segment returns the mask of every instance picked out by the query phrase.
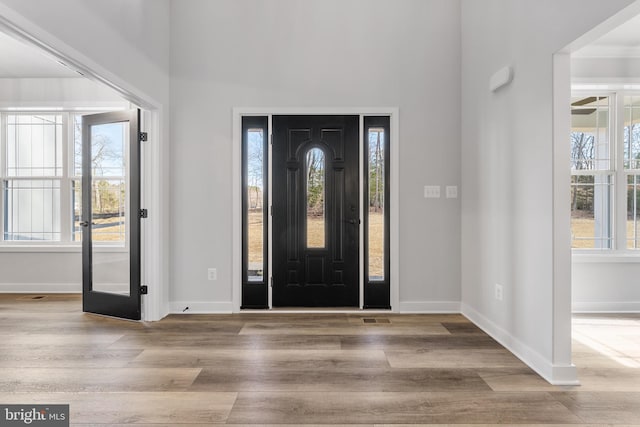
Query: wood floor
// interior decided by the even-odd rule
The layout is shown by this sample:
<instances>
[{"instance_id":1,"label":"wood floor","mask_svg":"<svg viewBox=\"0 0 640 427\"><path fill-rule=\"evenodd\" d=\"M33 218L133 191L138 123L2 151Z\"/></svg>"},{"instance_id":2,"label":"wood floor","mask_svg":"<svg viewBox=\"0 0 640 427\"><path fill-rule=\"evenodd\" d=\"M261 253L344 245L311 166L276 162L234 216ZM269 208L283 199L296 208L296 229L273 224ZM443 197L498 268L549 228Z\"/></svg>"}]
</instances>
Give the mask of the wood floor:
<instances>
[{"instance_id":1,"label":"wood floor","mask_svg":"<svg viewBox=\"0 0 640 427\"><path fill-rule=\"evenodd\" d=\"M32 295L0 295L0 403L70 404L72 425L164 425L168 426L225 424L244 425L357 425L361 427L439 424L508 425L640 425L640 316L579 316L574 319L574 359L583 385L579 387L555 387L548 384L505 349L460 315L383 315L250 313L235 315L173 315L155 324L123 321L81 313L79 295L50 295L35 300Z\"/></svg>"}]
</instances>

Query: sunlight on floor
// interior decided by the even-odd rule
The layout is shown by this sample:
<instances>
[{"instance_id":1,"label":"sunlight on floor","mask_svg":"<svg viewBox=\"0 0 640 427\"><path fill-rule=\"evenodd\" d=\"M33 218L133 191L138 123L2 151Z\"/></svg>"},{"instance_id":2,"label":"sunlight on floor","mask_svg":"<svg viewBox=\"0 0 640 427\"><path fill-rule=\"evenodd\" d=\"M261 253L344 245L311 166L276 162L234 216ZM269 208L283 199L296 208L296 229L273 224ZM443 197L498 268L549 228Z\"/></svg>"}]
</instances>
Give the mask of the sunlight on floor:
<instances>
[{"instance_id":1,"label":"sunlight on floor","mask_svg":"<svg viewBox=\"0 0 640 427\"><path fill-rule=\"evenodd\" d=\"M640 369L640 317L636 315L625 316L621 315L576 315L573 320L573 337L574 341L587 347L601 355L617 363L622 367Z\"/></svg>"}]
</instances>

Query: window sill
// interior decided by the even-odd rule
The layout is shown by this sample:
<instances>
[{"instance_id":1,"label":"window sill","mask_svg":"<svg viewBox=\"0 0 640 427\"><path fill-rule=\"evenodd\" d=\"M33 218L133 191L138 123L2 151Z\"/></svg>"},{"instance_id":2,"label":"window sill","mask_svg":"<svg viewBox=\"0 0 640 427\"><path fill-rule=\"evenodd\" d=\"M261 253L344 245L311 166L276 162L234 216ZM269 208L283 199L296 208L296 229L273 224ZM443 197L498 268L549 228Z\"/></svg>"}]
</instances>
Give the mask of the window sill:
<instances>
[{"instance_id":1,"label":"window sill","mask_svg":"<svg viewBox=\"0 0 640 427\"><path fill-rule=\"evenodd\" d=\"M572 252L572 262L575 263L640 263L640 251L638 252L627 252L623 253L619 252L611 252L607 253L603 252L596 252L592 253L584 252Z\"/></svg>"},{"instance_id":2,"label":"window sill","mask_svg":"<svg viewBox=\"0 0 640 427\"><path fill-rule=\"evenodd\" d=\"M82 249L81 245L33 245L11 244L0 244L0 253L81 253ZM94 252L105 253L124 253L128 252L128 248L120 246L105 246L101 247L94 247Z\"/></svg>"}]
</instances>

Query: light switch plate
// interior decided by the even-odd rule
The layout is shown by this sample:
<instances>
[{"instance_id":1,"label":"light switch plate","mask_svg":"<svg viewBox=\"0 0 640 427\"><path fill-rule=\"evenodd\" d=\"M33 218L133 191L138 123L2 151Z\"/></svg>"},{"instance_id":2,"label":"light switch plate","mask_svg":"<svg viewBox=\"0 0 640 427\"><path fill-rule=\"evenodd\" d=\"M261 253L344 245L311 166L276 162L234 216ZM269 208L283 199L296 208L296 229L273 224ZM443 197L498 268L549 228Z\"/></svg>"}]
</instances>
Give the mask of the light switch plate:
<instances>
[{"instance_id":1,"label":"light switch plate","mask_svg":"<svg viewBox=\"0 0 640 427\"><path fill-rule=\"evenodd\" d=\"M427 198L440 198L440 186L424 186L424 197Z\"/></svg>"},{"instance_id":2,"label":"light switch plate","mask_svg":"<svg viewBox=\"0 0 640 427\"><path fill-rule=\"evenodd\" d=\"M458 187L456 186L446 186L446 198L457 198L458 196Z\"/></svg>"}]
</instances>

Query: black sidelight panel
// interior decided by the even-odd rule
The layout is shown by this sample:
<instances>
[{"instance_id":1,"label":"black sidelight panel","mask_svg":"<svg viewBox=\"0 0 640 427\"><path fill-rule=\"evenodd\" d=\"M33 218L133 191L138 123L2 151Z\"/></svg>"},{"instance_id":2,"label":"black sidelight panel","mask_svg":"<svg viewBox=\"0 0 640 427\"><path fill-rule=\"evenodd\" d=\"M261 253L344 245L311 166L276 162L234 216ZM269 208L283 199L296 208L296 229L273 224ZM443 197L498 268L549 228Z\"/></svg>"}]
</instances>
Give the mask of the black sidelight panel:
<instances>
[{"instance_id":1,"label":"black sidelight panel","mask_svg":"<svg viewBox=\"0 0 640 427\"><path fill-rule=\"evenodd\" d=\"M244 116L242 120L242 207L243 214L242 225L243 232L242 242L242 300L241 309L261 309L268 308L268 283L269 279L268 262L268 223L269 215L268 192L268 117L260 116Z\"/></svg>"},{"instance_id":2,"label":"black sidelight panel","mask_svg":"<svg viewBox=\"0 0 640 427\"><path fill-rule=\"evenodd\" d=\"M365 172L364 189L365 202L364 213L364 249L365 253L364 278L364 308L385 309L390 309L390 240L389 199L390 120L389 116L364 116L364 150L363 167Z\"/></svg>"}]
</instances>

